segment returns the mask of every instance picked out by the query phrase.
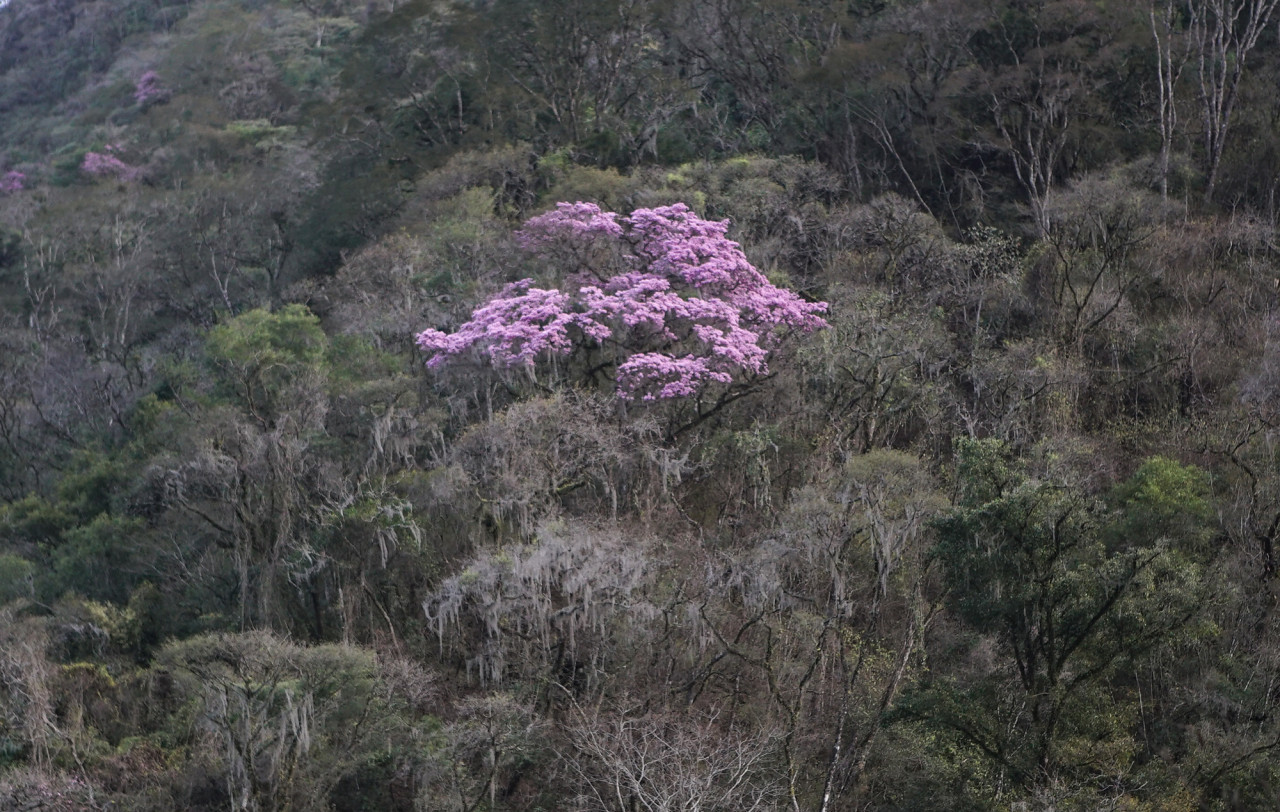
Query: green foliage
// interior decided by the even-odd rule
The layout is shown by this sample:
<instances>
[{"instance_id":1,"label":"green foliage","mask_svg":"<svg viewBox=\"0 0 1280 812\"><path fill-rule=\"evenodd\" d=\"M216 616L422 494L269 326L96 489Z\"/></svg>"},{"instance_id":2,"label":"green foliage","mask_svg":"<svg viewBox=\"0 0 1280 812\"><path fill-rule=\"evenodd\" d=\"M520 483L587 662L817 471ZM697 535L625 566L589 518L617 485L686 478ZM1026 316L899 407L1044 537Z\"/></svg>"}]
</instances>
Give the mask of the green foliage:
<instances>
[{"instance_id":1,"label":"green foliage","mask_svg":"<svg viewBox=\"0 0 1280 812\"><path fill-rule=\"evenodd\" d=\"M302 647L260 631L238 635L207 635L169 644L157 656L158 663L182 676L182 690L198 706L213 738L227 748L228 759L208 759L207 768L219 771L232 793L250 798L264 809L322 804L341 779L384 754L395 732L397 703L385 691L376 661L370 652L337 645ZM203 761L207 754L191 753L193 760Z\"/></svg>"},{"instance_id":2,"label":"green foliage","mask_svg":"<svg viewBox=\"0 0 1280 812\"><path fill-rule=\"evenodd\" d=\"M1129 699L1109 682L1123 668L1141 662L1154 648L1175 642L1202 609L1205 582L1200 568L1177 551L1182 538L1124 535L1108 546L1113 527L1128 520L1127 514L1110 515L1100 503L1059 484L1032 479L1011 464L1007 448L993 441L963 440L957 443L958 508L936 523L939 540L935 552L949 584L949 602L976 633L994 642L1006 665L984 674L972 688L944 679L906 706L911 712L951 730L1003 768L1026 790L1042 791L1057 781L1103 769L1121 769L1133 753ZM1203 516L1203 481L1195 471L1164 460L1154 460L1120 490L1133 502L1146 505L1167 529L1193 529L1196 516ZM1101 750L1114 748L1116 761L1098 761ZM1017 721L1002 730L999 720L1009 714ZM1022 697L1008 695L1010 683L1021 686Z\"/></svg>"},{"instance_id":3,"label":"green foliage","mask_svg":"<svg viewBox=\"0 0 1280 812\"><path fill-rule=\"evenodd\" d=\"M337 335L331 339L326 351L325 364L329 368L328 380L331 387L338 392L348 391L396 377L401 372L403 364L397 356L379 349L370 341L364 337L348 335Z\"/></svg>"},{"instance_id":4,"label":"green foliage","mask_svg":"<svg viewBox=\"0 0 1280 812\"><path fill-rule=\"evenodd\" d=\"M260 146L262 141L268 141L270 145L279 145L288 140L294 135L296 128L289 126L275 126L267 119L254 119L232 121L226 124L226 130L250 143Z\"/></svg>"},{"instance_id":5,"label":"green foliage","mask_svg":"<svg viewBox=\"0 0 1280 812\"><path fill-rule=\"evenodd\" d=\"M832 809L1248 809L1274 806L1280 721L1275 606L1280 510L1276 217L1280 150L1274 28L1236 62L1242 79L1211 195L1190 2L1168 33L1174 58L1191 57L1174 91L1167 173L1162 162L1156 44L1145 5L1054 0L922 0L661 2L358 0L0 0L0 173L22 172L24 188L0 190L0 804L137 809L576 809L614 804L586 796L639 764L656 765L645 792L766 751L750 777L778 789L766 806ZM453 327L502 284L541 272L513 244L515 225L562 199L624 210L684 201L707 218L724 218L755 266L830 308L830 324L734 402L680 415L571 389L552 394L524 376L426 378L411 344L415 330ZM111 143L143 171L139 183L89 183L80 166ZM139 105L135 82L154 70L169 98Z\"/></svg>"},{"instance_id":6,"label":"green foliage","mask_svg":"<svg viewBox=\"0 0 1280 812\"><path fill-rule=\"evenodd\" d=\"M83 522L111 511L113 496L125 480L127 475L120 462L109 455L84 452L74 460L74 467L59 479L57 493L63 504Z\"/></svg>"},{"instance_id":7,"label":"green foliage","mask_svg":"<svg viewBox=\"0 0 1280 812\"><path fill-rule=\"evenodd\" d=\"M35 565L26 559L10 553L0 553L0 605L9 603L22 598L33 598L33 583L36 570Z\"/></svg>"},{"instance_id":8,"label":"green foliage","mask_svg":"<svg viewBox=\"0 0 1280 812\"><path fill-rule=\"evenodd\" d=\"M140 542L146 526L138 518L111 516L103 513L88 522L67 531L51 555L52 577L49 582L57 585L57 591L71 590L93 600L125 604L133 587L147 573L147 563L139 558L146 546Z\"/></svg>"},{"instance_id":9,"label":"green foliage","mask_svg":"<svg viewBox=\"0 0 1280 812\"><path fill-rule=\"evenodd\" d=\"M5 504L0 510L0 523L6 530L10 538L32 544L48 544L60 538L62 533L76 524L76 518L61 504L53 504L38 496L32 495L20 500Z\"/></svg>"},{"instance_id":10,"label":"green foliage","mask_svg":"<svg viewBox=\"0 0 1280 812\"><path fill-rule=\"evenodd\" d=\"M1130 478L1116 487L1113 497L1121 513L1116 529L1123 543L1131 544L1169 541L1188 554L1201 559L1208 550L1207 544L1216 531L1213 525L1215 517L1210 498L1210 483L1208 475L1203 470L1163 457L1153 457L1144 462Z\"/></svg>"},{"instance_id":11,"label":"green foliage","mask_svg":"<svg viewBox=\"0 0 1280 812\"><path fill-rule=\"evenodd\" d=\"M319 319L303 305L291 304L274 313L259 309L238 316L212 329L206 342L206 354L245 409L258 419L270 419L287 405L289 396L303 396L307 385L323 372L323 362L329 341L319 326Z\"/></svg>"}]
</instances>

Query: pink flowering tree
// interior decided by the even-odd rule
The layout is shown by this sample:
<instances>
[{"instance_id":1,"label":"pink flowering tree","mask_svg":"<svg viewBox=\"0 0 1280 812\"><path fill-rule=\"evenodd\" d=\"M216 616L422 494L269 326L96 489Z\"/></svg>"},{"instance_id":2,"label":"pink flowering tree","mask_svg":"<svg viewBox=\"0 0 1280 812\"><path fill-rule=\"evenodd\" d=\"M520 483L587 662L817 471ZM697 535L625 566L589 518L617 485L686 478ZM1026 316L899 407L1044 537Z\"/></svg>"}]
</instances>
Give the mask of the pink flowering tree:
<instances>
[{"instance_id":1,"label":"pink flowering tree","mask_svg":"<svg viewBox=\"0 0 1280 812\"><path fill-rule=\"evenodd\" d=\"M497 367L524 367L531 371L538 360L577 353L593 354L592 368L611 371L622 399L647 401L694 397L713 387L726 388L768 375L770 355L788 336L824 327L825 302L808 302L792 292L776 287L747 260L739 244L726 237L728 222L703 220L683 204L635 211L625 217L582 202L559 204L556 210L530 219L516 236L524 248L552 260L563 268L563 284L557 288L537 287L531 278L513 283L473 312L471 318L451 334L431 329L417 335L417 344L430 355L428 366L436 369L465 357L477 357Z\"/></svg>"},{"instance_id":2,"label":"pink flowering tree","mask_svg":"<svg viewBox=\"0 0 1280 812\"><path fill-rule=\"evenodd\" d=\"M0 177L0 192L5 194L14 193L21 191L25 188L26 176L24 173L15 170L11 170Z\"/></svg>"},{"instance_id":3,"label":"pink flowering tree","mask_svg":"<svg viewBox=\"0 0 1280 812\"><path fill-rule=\"evenodd\" d=\"M156 70L147 70L136 80L134 97L137 104L144 108L167 101L170 95Z\"/></svg>"},{"instance_id":4,"label":"pink flowering tree","mask_svg":"<svg viewBox=\"0 0 1280 812\"><path fill-rule=\"evenodd\" d=\"M81 165L81 170L87 174L96 177L113 177L123 181L132 181L137 179L141 172L138 168L127 164L118 157L119 147L109 144L102 153L90 151L86 153Z\"/></svg>"}]
</instances>

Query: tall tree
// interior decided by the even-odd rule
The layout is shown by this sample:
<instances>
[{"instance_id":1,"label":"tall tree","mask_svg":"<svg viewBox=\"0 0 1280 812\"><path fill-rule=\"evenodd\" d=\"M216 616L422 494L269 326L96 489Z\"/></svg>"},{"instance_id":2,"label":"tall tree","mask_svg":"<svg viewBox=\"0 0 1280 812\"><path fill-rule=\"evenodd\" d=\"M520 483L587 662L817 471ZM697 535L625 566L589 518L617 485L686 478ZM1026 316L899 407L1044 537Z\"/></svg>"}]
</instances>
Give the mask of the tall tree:
<instances>
[{"instance_id":1,"label":"tall tree","mask_svg":"<svg viewBox=\"0 0 1280 812\"><path fill-rule=\"evenodd\" d=\"M1280 0L1194 0L1190 3L1191 21L1190 30L1198 61L1198 94L1201 110L1205 154L1204 159L1206 176L1205 201L1211 200L1216 187L1221 160L1247 59L1269 22Z\"/></svg>"},{"instance_id":2,"label":"tall tree","mask_svg":"<svg viewBox=\"0 0 1280 812\"><path fill-rule=\"evenodd\" d=\"M972 440L958 443L958 508L936 523L940 539L935 551L950 586L949 601L958 615L997 647L1005 663L971 679L930 681L927 690L905 703L906 712L925 716L990 761L1002 780L1047 798L1070 786L1083 794L1088 775L1111 769L1103 752L1123 752L1132 733L1115 720L1125 717L1126 694L1110 685L1121 666L1133 664L1188 626L1204 597L1201 564L1209 514L1206 477L1196 469L1160 458L1152 459L1112 495L1117 512L1068 485L1032 478L1009 463L1006 448L998 442ZM1089 741L1086 757L1076 748Z\"/></svg>"},{"instance_id":3,"label":"tall tree","mask_svg":"<svg viewBox=\"0 0 1280 812\"><path fill-rule=\"evenodd\" d=\"M1026 195L1038 237L1049 231L1048 197L1071 163L1071 153L1082 142L1079 133L1084 120L1102 118L1094 108L1100 91L1114 80L1111 52L1123 20L1119 12L1064 0L1030 4L1002 3L993 11L994 21L970 39L974 96L988 112L993 143L1004 150L1017 182Z\"/></svg>"},{"instance_id":4,"label":"tall tree","mask_svg":"<svg viewBox=\"0 0 1280 812\"><path fill-rule=\"evenodd\" d=\"M1158 112L1161 143L1159 158L1160 187L1162 199L1167 200L1172 145L1178 122L1175 91L1189 57L1190 40L1179 37L1180 11L1172 0L1153 0L1150 12L1151 28L1157 51Z\"/></svg>"}]
</instances>

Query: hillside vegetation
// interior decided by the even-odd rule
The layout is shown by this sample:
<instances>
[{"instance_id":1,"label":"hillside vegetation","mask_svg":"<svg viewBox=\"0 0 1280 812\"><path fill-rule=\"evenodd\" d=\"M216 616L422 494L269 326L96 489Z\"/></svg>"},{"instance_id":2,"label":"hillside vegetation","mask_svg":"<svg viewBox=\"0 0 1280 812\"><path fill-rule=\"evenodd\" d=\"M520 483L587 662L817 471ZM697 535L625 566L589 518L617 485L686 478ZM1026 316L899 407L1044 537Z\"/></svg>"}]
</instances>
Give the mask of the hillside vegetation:
<instances>
[{"instance_id":1,"label":"hillside vegetation","mask_svg":"<svg viewBox=\"0 0 1280 812\"><path fill-rule=\"evenodd\" d=\"M470 0L13 0L0 4L0 810L521 810L1247 810L1273 808L1279 793L1280 253L1280 53L1278 0Z\"/></svg>"}]
</instances>

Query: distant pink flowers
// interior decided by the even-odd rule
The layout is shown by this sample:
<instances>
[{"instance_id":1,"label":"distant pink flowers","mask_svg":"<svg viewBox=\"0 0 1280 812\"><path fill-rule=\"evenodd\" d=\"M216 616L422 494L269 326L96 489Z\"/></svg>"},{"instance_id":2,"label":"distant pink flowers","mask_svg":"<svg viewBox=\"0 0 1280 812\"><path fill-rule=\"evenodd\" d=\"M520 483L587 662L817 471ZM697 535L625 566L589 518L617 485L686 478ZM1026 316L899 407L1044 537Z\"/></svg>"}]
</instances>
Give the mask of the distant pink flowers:
<instances>
[{"instance_id":1,"label":"distant pink flowers","mask_svg":"<svg viewBox=\"0 0 1280 812\"><path fill-rule=\"evenodd\" d=\"M601 211L598 206L588 203L557 203L557 209L530 219L518 236L522 245L530 250L553 249L563 247L578 248L594 244L600 239L615 240L624 237L623 226L618 222L619 214Z\"/></svg>"},{"instance_id":2,"label":"distant pink flowers","mask_svg":"<svg viewBox=\"0 0 1280 812\"><path fill-rule=\"evenodd\" d=\"M93 152L86 152L80 169L90 175L97 177L113 177L123 181L134 181L140 176L140 169L129 165L122 161L115 153L120 150L117 146L108 144L103 153Z\"/></svg>"},{"instance_id":3,"label":"distant pink flowers","mask_svg":"<svg viewBox=\"0 0 1280 812\"><path fill-rule=\"evenodd\" d=\"M26 174L15 170L11 170L0 177L0 193L15 193L21 191L25 188Z\"/></svg>"},{"instance_id":4,"label":"distant pink flowers","mask_svg":"<svg viewBox=\"0 0 1280 812\"><path fill-rule=\"evenodd\" d=\"M728 385L745 377L767 374L769 354L787 334L825 328L826 302L809 302L772 284L748 262L739 244L726 237L728 222L703 220L683 204L635 211L625 217L582 202L559 204L556 210L530 219L516 236L524 247L572 266L565 278L565 290L537 288L529 278L513 284L473 312L471 319L452 334L429 329L416 336L419 347L432 354L427 365L435 369L465 354L478 353L496 366L531 366L539 358L593 347L611 355L619 395L626 399L653 400L696 396L712 384Z\"/></svg>"},{"instance_id":5,"label":"distant pink flowers","mask_svg":"<svg viewBox=\"0 0 1280 812\"><path fill-rule=\"evenodd\" d=\"M135 84L135 90L134 97L137 104L143 108L168 101L170 93L164 85L158 73L152 69L142 74Z\"/></svg>"}]
</instances>

